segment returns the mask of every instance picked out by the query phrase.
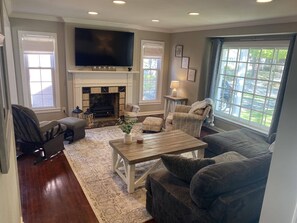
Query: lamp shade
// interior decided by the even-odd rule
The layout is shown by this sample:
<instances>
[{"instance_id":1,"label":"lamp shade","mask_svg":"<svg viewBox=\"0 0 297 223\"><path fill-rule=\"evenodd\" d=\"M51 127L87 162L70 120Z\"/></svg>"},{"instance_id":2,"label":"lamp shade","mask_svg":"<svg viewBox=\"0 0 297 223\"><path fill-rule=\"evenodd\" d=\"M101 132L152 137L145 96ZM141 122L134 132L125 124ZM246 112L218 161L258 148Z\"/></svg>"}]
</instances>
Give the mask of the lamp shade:
<instances>
[{"instance_id":1,"label":"lamp shade","mask_svg":"<svg viewBox=\"0 0 297 223\"><path fill-rule=\"evenodd\" d=\"M179 88L179 81L171 81L170 88L173 89Z\"/></svg>"}]
</instances>

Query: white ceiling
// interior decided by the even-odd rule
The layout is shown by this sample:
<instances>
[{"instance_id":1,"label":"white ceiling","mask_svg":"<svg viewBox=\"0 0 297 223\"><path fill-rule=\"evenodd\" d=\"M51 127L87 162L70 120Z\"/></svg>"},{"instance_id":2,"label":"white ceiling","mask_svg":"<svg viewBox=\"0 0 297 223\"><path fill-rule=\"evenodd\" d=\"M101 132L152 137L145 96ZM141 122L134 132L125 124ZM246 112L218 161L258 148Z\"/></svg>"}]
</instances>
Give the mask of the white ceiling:
<instances>
[{"instance_id":1,"label":"white ceiling","mask_svg":"<svg viewBox=\"0 0 297 223\"><path fill-rule=\"evenodd\" d=\"M10 16L14 17L31 18L40 18L55 19L67 21L88 21L94 24L98 22L100 24L107 22L107 24L117 23L121 23L125 26L130 25L140 28L156 30L162 30L168 32L176 32L184 30L205 29L212 27L231 26L237 23L242 25L253 24L267 24L271 23L297 21L297 0L275 0L270 3L256 3L256 0L126 0L126 5L114 5L111 0L11 0ZM200 16L188 16L187 12L200 12ZM99 14L95 16L88 15L87 11L97 11ZM151 19L159 19L160 23L153 23Z\"/></svg>"}]
</instances>

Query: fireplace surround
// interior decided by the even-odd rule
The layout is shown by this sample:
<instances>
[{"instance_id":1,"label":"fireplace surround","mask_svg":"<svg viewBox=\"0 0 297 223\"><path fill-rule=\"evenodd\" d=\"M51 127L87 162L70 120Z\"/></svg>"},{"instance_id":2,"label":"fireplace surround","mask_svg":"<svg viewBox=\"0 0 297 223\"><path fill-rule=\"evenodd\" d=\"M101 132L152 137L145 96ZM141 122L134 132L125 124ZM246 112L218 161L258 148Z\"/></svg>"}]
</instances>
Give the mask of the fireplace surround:
<instances>
[{"instance_id":1,"label":"fireplace surround","mask_svg":"<svg viewBox=\"0 0 297 223\"><path fill-rule=\"evenodd\" d=\"M133 81L133 76L140 73L137 71L102 71L80 70L68 70L68 85L69 91L68 106L68 110L71 111L78 105L84 112L88 108L90 108L90 98L94 98L98 100L108 94L113 95L107 97L114 97L115 101L110 104L114 107L114 111L112 115L110 114L110 110L105 114L101 110L101 115L108 117L116 118L122 115L126 105L127 104L133 103L133 95L135 87ZM99 113L97 119L100 116ZM113 109L109 107L108 109Z\"/></svg>"}]
</instances>

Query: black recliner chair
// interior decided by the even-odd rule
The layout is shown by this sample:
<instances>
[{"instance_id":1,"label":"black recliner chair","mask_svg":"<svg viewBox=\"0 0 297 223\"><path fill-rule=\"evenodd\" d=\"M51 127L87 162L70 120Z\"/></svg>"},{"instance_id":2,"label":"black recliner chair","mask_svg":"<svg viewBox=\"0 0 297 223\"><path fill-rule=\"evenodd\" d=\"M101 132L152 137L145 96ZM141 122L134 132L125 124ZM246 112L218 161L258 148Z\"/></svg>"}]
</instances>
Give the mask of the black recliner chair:
<instances>
[{"instance_id":1,"label":"black recliner chair","mask_svg":"<svg viewBox=\"0 0 297 223\"><path fill-rule=\"evenodd\" d=\"M39 153L39 156L35 163L39 162L43 160L51 158L51 157L64 149L64 145L63 143L64 137L64 133L66 129L66 126L56 121L47 121L39 122L35 113L30 109L26 107L19 105L12 105L12 109L14 126L14 130L16 139L20 144L21 151L24 153Z\"/></svg>"}]
</instances>

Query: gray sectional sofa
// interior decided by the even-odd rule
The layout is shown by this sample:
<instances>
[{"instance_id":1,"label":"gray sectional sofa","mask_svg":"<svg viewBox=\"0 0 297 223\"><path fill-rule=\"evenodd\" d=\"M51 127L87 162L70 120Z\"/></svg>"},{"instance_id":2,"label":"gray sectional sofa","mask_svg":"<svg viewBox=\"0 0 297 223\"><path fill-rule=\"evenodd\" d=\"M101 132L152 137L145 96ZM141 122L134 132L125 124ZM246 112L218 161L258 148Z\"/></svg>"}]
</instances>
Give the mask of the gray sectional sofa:
<instances>
[{"instance_id":1,"label":"gray sectional sofa","mask_svg":"<svg viewBox=\"0 0 297 223\"><path fill-rule=\"evenodd\" d=\"M180 223L184 222L211 223L217 222L228 223L251 223L258 222L265 190L266 182L269 170L271 158L271 154L268 149L269 145L265 137L246 129L220 133L207 136L203 140L208 143L208 147L206 151L206 156L216 158L216 155L230 151L235 151L243 156L244 159L232 161L215 163L200 169L193 177L189 184L165 169L156 172L149 175L146 182L147 195L146 206L148 211L154 218L156 222L163 223Z\"/></svg>"}]
</instances>

